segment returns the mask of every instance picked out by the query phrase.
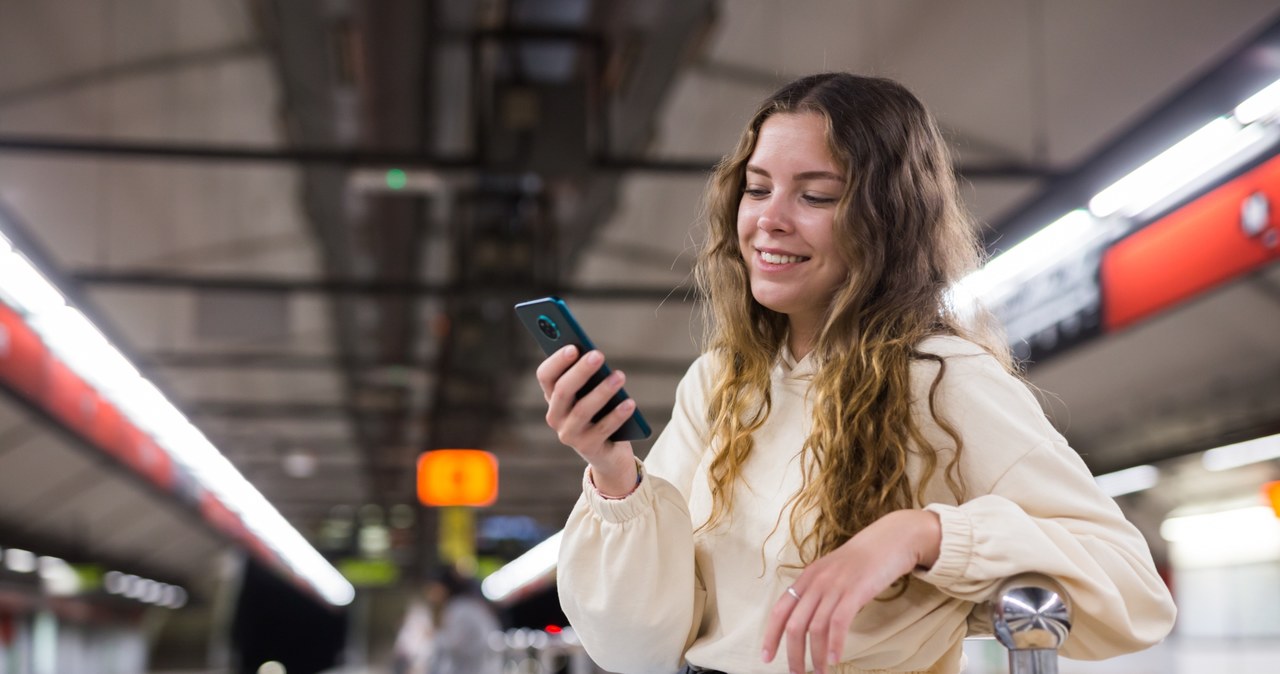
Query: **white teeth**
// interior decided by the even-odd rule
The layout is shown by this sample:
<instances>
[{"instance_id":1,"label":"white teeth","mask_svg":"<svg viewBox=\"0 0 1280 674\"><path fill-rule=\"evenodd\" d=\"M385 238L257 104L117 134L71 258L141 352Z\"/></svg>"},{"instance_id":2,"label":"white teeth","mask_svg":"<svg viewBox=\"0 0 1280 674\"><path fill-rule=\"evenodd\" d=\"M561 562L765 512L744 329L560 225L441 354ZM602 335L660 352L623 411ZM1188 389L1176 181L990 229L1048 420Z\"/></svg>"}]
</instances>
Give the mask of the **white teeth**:
<instances>
[{"instance_id":1,"label":"white teeth","mask_svg":"<svg viewBox=\"0 0 1280 674\"><path fill-rule=\"evenodd\" d=\"M805 257L786 255L777 255L763 251L759 251L763 260L772 264L784 264L800 262L809 259Z\"/></svg>"}]
</instances>

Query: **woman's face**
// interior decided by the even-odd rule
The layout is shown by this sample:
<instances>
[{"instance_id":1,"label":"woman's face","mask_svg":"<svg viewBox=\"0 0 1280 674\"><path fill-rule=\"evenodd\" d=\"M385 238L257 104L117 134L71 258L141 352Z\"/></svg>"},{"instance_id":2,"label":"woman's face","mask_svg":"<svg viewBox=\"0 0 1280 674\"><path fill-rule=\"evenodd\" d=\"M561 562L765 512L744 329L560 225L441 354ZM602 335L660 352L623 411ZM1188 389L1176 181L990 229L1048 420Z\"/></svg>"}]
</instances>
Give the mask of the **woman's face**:
<instances>
[{"instance_id":1,"label":"woman's face","mask_svg":"<svg viewBox=\"0 0 1280 674\"><path fill-rule=\"evenodd\" d=\"M442 606L448 601L448 590L445 585L437 581L433 581L427 584L424 594L427 602L433 606Z\"/></svg>"},{"instance_id":2,"label":"woman's face","mask_svg":"<svg viewBox=\"0 0 1280 674\"><path fill-rule=\"evenodd\" d=\"M774 114L764 122L746 168L744 192L740 200L737 224L740 248L749 271L752 296L763 306L788 316L792 329L811 337L837 288L846 282L850 265L837 252L834 233L835 208L846 187L840 168L827 147L825 119L814 113Z\"/></svg>"}]
</instances>

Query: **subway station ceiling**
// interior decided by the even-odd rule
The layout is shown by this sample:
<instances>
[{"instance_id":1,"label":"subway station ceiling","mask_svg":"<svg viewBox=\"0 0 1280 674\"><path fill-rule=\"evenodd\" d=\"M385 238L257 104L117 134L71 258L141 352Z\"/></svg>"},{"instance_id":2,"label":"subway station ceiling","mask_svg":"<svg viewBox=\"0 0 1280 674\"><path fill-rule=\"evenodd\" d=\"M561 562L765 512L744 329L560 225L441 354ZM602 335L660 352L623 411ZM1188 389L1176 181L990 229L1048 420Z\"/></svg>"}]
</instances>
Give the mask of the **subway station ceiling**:
<instances>
[{"instance_id":1,"label":"subway station ceiling","mask_svg":"<svg viewBox=\"0 0 1280 674\"><path fill-rule=\"evenodd\" d=\"M548 294L564 295L660 432L679 377L697 353L698 326L689 282L699 198L709 167L732 145L756 102L793 76L833 68L896 77L934 110L955 149L968 205L985 224L993 251L1017 241L1056 197L1125 137L1247 46L1280 18L1273 2L998 0L958 3L900 0L774 2L751 0L518 0L406 2L275 0L0 0L0 224L306 537L322 542L325 527L366 507L414 504L414 461L426 448L471 447L492 451L500 460L501 494L487 514L529 515L549 531L560 527L580 489L581 461L548 431L532 370L540 356L510 309L518 301ZM1058 424L1097 471L1115 470L1277 430L1280 412L1280 269L1274 265L1119 335L1095 340L1036 363L1029 372ZM175 581L204 575L225 541L144 482L113 468L28 406L0 401L0 538L69 556L96 556ZM1260 55L1279 71L1280 51Z\"/></svg>"}]
</instances>

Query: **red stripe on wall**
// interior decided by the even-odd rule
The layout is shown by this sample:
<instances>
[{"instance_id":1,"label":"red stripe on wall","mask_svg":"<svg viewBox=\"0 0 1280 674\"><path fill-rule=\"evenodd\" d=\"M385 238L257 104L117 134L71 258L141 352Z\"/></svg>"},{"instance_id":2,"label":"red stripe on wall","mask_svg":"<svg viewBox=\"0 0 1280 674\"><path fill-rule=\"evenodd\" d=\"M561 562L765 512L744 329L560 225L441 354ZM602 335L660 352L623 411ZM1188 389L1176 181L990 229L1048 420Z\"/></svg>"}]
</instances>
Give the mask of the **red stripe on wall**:
<instances>
[{"instance_id":1,"label":"red stripe on wall","mask_svg":"<svg viewBox=\"0 0 1280 674\"><path fill-rule=\"evenodd\" d=\"M1109 331L1122 329L1280 258L1280 155L1118 242L1104 253L1101 265L1104 328ZM1242 216L1245 201L1255 194L1264 194L1269 206L1264 216L1247 231Z\"/></svg>"},{"instance_id":2,"label":"red stripe on wall","mask_svg":"<svg viewBox=\"0 0 1280 674\"><path fill-rule=\"evenodd\" d=\"M17 313L4 304L0 302L0 379L29 399L35 401L42 400L48 385L48 372L46 364L49 355L42 341Z\"/></svg>"}]
</instances>

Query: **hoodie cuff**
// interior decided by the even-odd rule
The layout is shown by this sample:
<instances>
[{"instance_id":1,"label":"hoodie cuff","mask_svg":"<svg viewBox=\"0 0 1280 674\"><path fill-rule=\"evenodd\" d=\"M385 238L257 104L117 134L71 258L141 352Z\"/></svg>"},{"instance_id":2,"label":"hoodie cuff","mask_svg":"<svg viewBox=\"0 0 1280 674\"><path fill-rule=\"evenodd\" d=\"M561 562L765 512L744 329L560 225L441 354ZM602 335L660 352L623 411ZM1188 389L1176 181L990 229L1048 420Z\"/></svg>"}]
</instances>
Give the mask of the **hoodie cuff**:
<instances>
[{"instance_id":1,"label":"hoodie cuff","mask_svg":"<svg viewBox=\"0 0 1280 674\"><path fill-rule=\"evenodd\" d=\"M913 575L928 583L939 586L946 586L962 578L970 563L974 546L972 521L959 507L942 504L929 504L923 509L934 513L940 518L941 528L941 544L938 558L930 569L917 571Z\"/></svg>"},{"instance_id":2,"label":"hoodie cuff","mask_svg":"<svg viewBox=\"0 0 1280 674\"><path fill-rule=\"evenodd\" d=\"M605 521L613 523L620 523L631 519L644 512L651 510L654 496L650 480L646 479L643 463L636 458L638 483L635 489L625 497L619 498L605 497L594 485L589 465L584 471L583 482L584 496L591 511Z\"/></svg>"}]
</instances>

